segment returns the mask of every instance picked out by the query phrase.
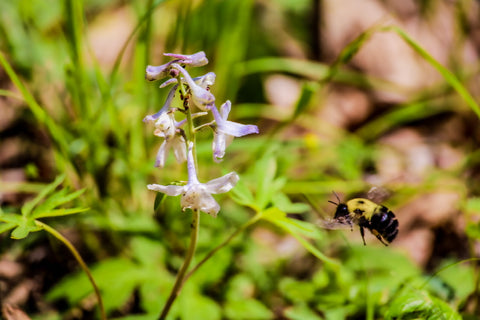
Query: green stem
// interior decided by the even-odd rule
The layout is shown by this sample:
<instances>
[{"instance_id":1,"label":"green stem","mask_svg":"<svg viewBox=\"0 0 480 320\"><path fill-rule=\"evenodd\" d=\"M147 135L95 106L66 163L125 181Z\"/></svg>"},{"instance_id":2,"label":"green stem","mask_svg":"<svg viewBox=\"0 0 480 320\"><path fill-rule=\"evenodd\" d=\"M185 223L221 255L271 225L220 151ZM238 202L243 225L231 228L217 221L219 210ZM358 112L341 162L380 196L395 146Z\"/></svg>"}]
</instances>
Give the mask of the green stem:
<instances>
[{"instance_id":1,"label":"green stem","mask_svg":"<svg viewBox=\"0 0 480 320\"><path fill-rule=\"evenodd\" d=\"M98 303L102 320L107 320L107 319L102 299L99 290L89 269L87 265L79 253L70 241L57 231L48 225L35 219L35 224L39 226L43 229L49 233L64 244L70 251L86 274L94 289L95 294L97 298Z\"/></svg>"},{"instance_id":2,"label":"green stem","mask_svg":"<svg viewBox=\"0 0 480 320\"><path fill-rule=\"evenodd\" d=\"M197 263L185 277L183 281L184 282L186 282L189 277L193 275L194 271L195 272L218 251L230 243L237 235L241 233L251 225L255 223L261 218L261 214L257 213L256 215L249 220L233 233L222 243L209 252L199 263Z\"/></svg>"},{"instance_id":3,"label":"green stem","mask_svg":"<svg viewBox=\"0 0 480 320\"><path fill-rule=\"evenodd\" d=\"M190 244L183 264L177 275L176 280L171 292L159 318L157 319L161 320L165 319L173 303L180 292L184 282L183 280L190 264L193 258L196 247L198 236L199 230L200 210L193 210L193 217L192 221L191 228Z\"/></svg>"}]
</instances>

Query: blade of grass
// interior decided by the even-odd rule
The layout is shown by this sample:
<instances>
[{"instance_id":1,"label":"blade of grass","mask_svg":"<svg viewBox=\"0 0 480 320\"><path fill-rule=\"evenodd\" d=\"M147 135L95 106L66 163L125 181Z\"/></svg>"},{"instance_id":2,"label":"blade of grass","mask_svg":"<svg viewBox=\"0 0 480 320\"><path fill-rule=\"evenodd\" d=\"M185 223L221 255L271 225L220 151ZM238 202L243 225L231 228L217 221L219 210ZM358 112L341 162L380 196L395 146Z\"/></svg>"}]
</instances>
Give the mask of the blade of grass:
<instances>
[{"instance_id":1,"label":"blade of grass","mask_svg":"<svg viewBox=\"0 0 480 320\"><path fill-rule=\"evenodd\" d=\"M22 82L6 59L2 52L0 52L0 63L8 75L10 79L20 92L23 98L27 104L36 119L40 125L45 126L52 136L54 141L58 144L61 154L66 158L68 147L68 143L66 137L66 132L59 127L37 102Z\"/></svg>"},{"instance_id":2,"label":"blade of grass","mask_svg":"<svg viewBox=\"0 0 480 320\"><path fill-rule=\"evenodd\" d=\"M127 48L130 43L138 31L140 30L144 23L146 23L151 20L151 16L156 8L166 0L160 0L153 3L147 10L144 14L138 21L135 27L129 35L116 58L114 65L110 73L110 83L113 83L115 79L117 73L121 62Z\"/></svg>"},{"instance_id":3,"label":"blade of grass","mask_svg":"<svg viewBox=\"0 0 480 320\"><path fill-rule=\"evenodd\" d=\"M462 84L458 78L449 70L442 65L436 60L423 48L401 29L396 26L388 26L379 30L384 31L391 31L396 33L416 52L421 56L437 70L442 76L457 92L467 104L476 114L480 119L480 108L476 101L470 94L466 88Z\"/></svg>"}]
</instances>

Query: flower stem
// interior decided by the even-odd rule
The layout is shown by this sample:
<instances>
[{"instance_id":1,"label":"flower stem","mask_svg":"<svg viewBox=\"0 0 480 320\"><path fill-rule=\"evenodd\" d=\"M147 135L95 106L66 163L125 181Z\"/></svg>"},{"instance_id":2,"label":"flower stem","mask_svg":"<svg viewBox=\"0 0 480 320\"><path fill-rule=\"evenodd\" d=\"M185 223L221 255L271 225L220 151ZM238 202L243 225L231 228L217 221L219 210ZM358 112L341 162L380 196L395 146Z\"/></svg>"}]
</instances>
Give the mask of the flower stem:
<instances>
[{"instance_id":1,"label":"flower stem","mask_svg":"<svg viewBox=\"0 0 480 320\"><path fill-rule=\"evenodd\" d=\"M161 320L165 319L173 303L179 294L184 282L184 278L190 264L193 258L195 252L198 236L199 230L200 210L193 210L193 217L192 221L191 228L190 244L183 264L177 275L174 286L171 292L159 318L157 319Z\"/></svg>"},{"instance_id":2,"label":"flower stem","mask_svg":"<svg viewBox=\"0 0 480 320\"><path fill-rule=\"evenodd\" d=\"M96 295L100 311L101 319L103 320L107 320L107 319L102 299L99 290L89 269L87 265L79 253L70 241L57 231L53 228L46 224L40 221L35 220L35 224L42 228L64 244L68 248L83 270L86 274L94 289L95 295Z\"/></svg>"},{"instance_id":3,"label":"flower stem","mask_svg":"<svg viewBox=\"0 0 480 320\"><path fill-rule=\"evenodd\" d=\"M234 239L235 237L246 229L251 225L255 223L261 218L261 214L257 213L256 215L249 220L239 228L233 233L222 243L210 251L200 262L195 265L185 277L183 281L184 282L186 282L189 277L195 272L218 251L230 243L230 241Z\"/></svg>"}]
</instances>

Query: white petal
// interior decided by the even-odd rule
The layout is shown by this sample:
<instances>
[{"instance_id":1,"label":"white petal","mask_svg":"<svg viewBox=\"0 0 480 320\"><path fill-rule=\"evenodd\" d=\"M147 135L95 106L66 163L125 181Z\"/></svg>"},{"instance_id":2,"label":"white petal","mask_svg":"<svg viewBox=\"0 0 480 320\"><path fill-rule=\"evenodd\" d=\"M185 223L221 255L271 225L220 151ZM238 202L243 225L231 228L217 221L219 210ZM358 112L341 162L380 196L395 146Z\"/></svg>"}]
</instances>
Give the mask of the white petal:
<instances>
[{"instance_id":1,"label":"white petal","mask_svg":"<svg viewBox=\"0 0 480 320\"><path fill-rule=\"evenodd\" d=\"M170 185L164 186L166 185L150 184L146 187L150 190L164 193L170 196L177 196L181 194L184 190L185 186Z\"/></svg>"},{"instance_id":2,"label":"white petal","mask_svg":"<svg viewBox=\"0 0 480 320\"><path fill-rule=\"evenodd\" d=\"M191 186L188 191L183 194L181 201L181 205L183 209L189 208L193 210L199 210L207 213L215 217L220 210L220 206L210 194L204 190L204 186L200 184L196 184L198 185Z\"/></svg>"},{"instance_id":3,"label":"white petal","mask_svg":"<svg viewBox=\"0 0 480 320\"><path fill-rule=\"evenodd\" d=\"M204 184L206 192L213 194L216 194L223 193L227 192L235 186L239 179L239 177L236 172L231 172L219 178L215 179L212 180Z\"/></svg>"},{"instance_id":4,"label":"white petal","mask_svg":"<svg viewBox=\"0 0 480 320\"><path fill-rule=\"evenodd\" d=\"M169 147L167 141L165 140L160 147L158 151L156 156L155 167L158 167L163 168L165 164L168 151Z\"/></svg>"},{"instance_id":5,"label":"white petal","mask_svg":"<svg viewBox=\"0 0 480 320\"><path fill-rule=\"evenodd\" d=\"M173 136L171 146L173 149L174 155L178 163L182 163L182 162L186 161L187 158L185 141L183 137L183 136L178 135L174 137Z\"/></svg>"},{"instance_id":6,"label":"white petal","mask_svg":"<svg viewBox=\"0 0 480 320\"><path fill-rule=\"evenodd\" d=\"M214 159L216 162L220 162L222 158L223 158L225 154L226 144L225 134L221 133L214 133L214 138L212 144Z\"/></svg>"},{"instance_id":7,"label":"white petal","mask_svg":"<svg viewBox=\"0 0 480 320\"><path fill-rule=\"evenodd\" d=\"M228 99L221 107L220 109L220 113L221 117L223 120L227 120L229 114L231 110L231 103Z\"/></svg>"}]
</instances>

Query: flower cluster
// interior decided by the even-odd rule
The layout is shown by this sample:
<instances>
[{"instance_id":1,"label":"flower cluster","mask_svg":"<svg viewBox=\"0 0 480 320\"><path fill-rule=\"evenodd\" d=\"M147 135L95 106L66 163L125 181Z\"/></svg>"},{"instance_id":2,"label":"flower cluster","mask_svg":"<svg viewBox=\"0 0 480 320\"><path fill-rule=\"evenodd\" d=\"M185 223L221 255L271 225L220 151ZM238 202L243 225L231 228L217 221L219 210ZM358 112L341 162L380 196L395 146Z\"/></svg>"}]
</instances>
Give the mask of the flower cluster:
<instances>
[{"instance_id":1,"label":"flower cluster","mask_svg":"<svg viewBox=\"0 0 480 320\"><path fill-rule=\"evenodd\" d=\"M203 66L207 64L208 60L204 52L200 52L190 55L173 54L169 53L163 55L174 58L171 62L158 66L146 66L146 80L154 81L169 77L169 79L160 85L160 89L173 84L162 108L156 113L145 117L143 122L155 122L155 129L154 134L164 139L159 149L156 157L155 166L163 168L170 150L173 150L174 156L178 163L187 162L188 176L188 182L184 185L163 185L153 184L147 185L148 189L174 196L181 195L181 205L183 209L201 210L215 217L221 208L211 194L225 193L235 186L239 178L235 172L231 172L221 177L205 183L200 183L197 177L194 150L194 135L197 130L207 126L213 128L214 136L212 145L214 161L218 162L222 160L225 154L225 150L234 138L258 132L258 127L254 125L245 125L227 120L231 107L231 101L225 101L218 110L215 104L215 96L210 92L210 88L215 82L215 75L212 71L200 77L192 78L185 68ZM196 128L189 128L190 136L181 128L186 125L192 126L193 122L189 123L188 119L203 117L212 114L213 121L207 122ZM183 101L183 108L172 108L172 102L177 91ZM176 121L175 112L181 112L187 115L187 118L181 121ZM197 107L201 112L191 113L192 106Z\"/></svg>"}]
</instances>

